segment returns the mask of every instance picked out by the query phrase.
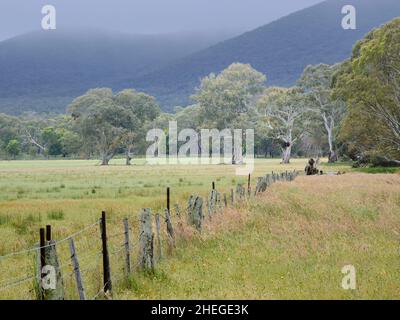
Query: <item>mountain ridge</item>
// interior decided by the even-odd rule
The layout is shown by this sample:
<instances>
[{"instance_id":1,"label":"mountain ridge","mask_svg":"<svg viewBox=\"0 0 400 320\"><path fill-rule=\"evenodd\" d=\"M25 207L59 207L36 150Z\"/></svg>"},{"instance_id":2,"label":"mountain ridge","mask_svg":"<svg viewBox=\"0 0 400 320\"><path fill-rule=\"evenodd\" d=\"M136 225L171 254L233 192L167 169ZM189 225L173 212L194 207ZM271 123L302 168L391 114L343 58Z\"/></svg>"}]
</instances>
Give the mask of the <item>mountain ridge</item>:
<instances>
[{"instance_id":1,"label":"mountain ridge","mask_svg":"<svg viewBox=\"0 0 400 320\"><path fill-rule=\"evenodd\" d=\"M378 6L375 0L356 0L352 1L357 10L358 22L357 30L343 30L341 26L342 15L341 8L348 2L343 0L329 0L293 13L253 30L183 58L177 63L169 65L162 69L116 86L134 86L157 96L168 110L172 110L173 106L180 102L184 105L191 103L188 97L200 83L200 79L212 72L218 73L234 62L249 63L257 70L267 75L269 85L292 86L308 64L326 63L331 64L339 62L349 57L354 44L372 29L400 15L400 2L393 0L381 0ZM258 53L263 52L265 57Z\"/></svg>"},{"instance_id":2,"label":"mountain ridge","mask_svg":"<svg viewBox=\"0 0 400 320\"><path fill-rule=\"evenodd\" d=\"M0 112L17 113L26 111L51 112L64 112L67 105L77 96L94 87L110 87L117 91L126 88L133 88L154 95L160 102L164 111L170 112L177 106L185 106L191 103L190 96L199 85L201 78L211 73L217 73L235 62L248 63L268 77L268 85L290 86L294 84L306 66L310 64L326 63L331 64L342 61L350 56L353 45L372 29L400 15L400 0L351 0L357 11L357 30L342 30L341 23L343 16L340 9L349 2L345 0L329 0L293 13L253 30L217 43L196 43L198 38L188 39L160 38L154 37L150 43L130 40L123 35L120 41L95 40L90 37L86 41L83 34L80 44L68 49L64 43L59 44L60 50L46 47L42 40L39 44L31 43L36 37L26 36L21 48L13 54L4 55L4 46L0 42ZM40 43L46 52L50 51L53 55L47 56L38 49ZM107 35L102 34L99 39L107 39ZM24 56L23 51L33 52ZM29 45L37 50L30 50Z\"/></svg>"},{"instance_id":3,"label":"mountain ridge","mask_svg":"<svg viewBox=\"0 0 400 320\"><path fill-rule=\"evenodd\" d=\"M228 35L184 34L142 35L93 30L78 30L39 31L17 36L0 42L0 111L14 114L25 111L54 112L65 112L65 108L73 98L85 92L90 88L110 86L119 79L133 75L137 76L146 73L174 60L178 59L215 43Z\"/></svg>"}]
</instances>

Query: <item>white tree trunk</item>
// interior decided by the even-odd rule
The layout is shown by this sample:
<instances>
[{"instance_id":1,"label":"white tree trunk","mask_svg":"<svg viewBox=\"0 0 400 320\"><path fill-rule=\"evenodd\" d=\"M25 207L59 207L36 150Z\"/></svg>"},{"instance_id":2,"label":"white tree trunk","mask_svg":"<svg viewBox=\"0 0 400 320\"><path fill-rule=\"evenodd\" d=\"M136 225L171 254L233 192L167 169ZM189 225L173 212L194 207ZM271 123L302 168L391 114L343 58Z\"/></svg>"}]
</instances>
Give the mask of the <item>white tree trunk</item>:
<instances>
[{"instance_id":1,"label":"white tree trunk","mask_svg":"<svg viewBox=\"0 0 400 320\"><path fill-rule=\"evenodd\" d=\"M322 115L324 121L324 125L327 132L329 148L329 153L328 157L329 159L329 163L333 163L337 161L337 155L334 149L333 142L333 135L334 125L334 121L332 117L327 118L324 112Z\"/></svg>"},{"instance_id":2,"label":"white tree trunk","mask_svg":"<svg viewBox=\"0 0 400 320\"><path fill-rule=\"evenodd\" d=\"M106 152L102 151L101 154L101 162L102 160L101 164L102 166L106 166L109 165L109 161L112 159L113 155L114 154L110 154Z\"/></svg>"},{"instance_id":3,"label":"white tree trunk","mask_svg":"<svg viewBox=\"0 0 400 320\"><path fill-rule=\"evenodd\" d=\"M127 166L131 165L132 155L132 151L131 153L132 146L127 146L126 153L126 164Z\"/></svg>"},{"instance_id":4,"label":"white tree trunk","mask_svg":"<svg viewBox=\"0 0 400 320\"><path fill-rule=\"evenodd\" d=\"M282 149L282 163L284 164L288 164L290 163L291 155L292 144L290 144L290 145L283 148Z\"/></svg>"}]
</instances>

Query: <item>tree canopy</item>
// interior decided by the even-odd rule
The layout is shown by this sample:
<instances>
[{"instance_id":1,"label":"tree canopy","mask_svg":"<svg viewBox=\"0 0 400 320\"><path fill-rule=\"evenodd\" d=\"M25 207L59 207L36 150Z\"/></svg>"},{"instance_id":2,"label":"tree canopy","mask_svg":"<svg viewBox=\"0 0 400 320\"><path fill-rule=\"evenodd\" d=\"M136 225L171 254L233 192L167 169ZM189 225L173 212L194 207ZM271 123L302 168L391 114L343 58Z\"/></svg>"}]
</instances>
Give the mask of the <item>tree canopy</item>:
<instances>
[{"instance_id":1,"label":"tree canopy","mask_svg":"<svg viewBox=\"0 0 400 320\"><path fill-rule=\"evenodd\" d=\"M347 145L350 153L353 157L369 158L379 156L391 159L400 159L400 17L378 29L374 30L362 40L358 42L354 48L351 59L343 64L335 78L335 95L344 99L347 103L348 109L340 136Z\"/></svg>"},{"instance_id":2,"label":"tree canopy","mask_svg":"<svg viewBox=\"0 0 400 320\"><path fill-rule=\"evenodd\" d=\"M136 137L140 135L140 131L145 124L147 120L153 120L160 113L159 108L154 98L144 94L131 90L124 90L114 95L111 89L105 88L91 89L84 95L75 99L68 109L75 123L75 127L82 137L86 145L91 146L100 154L102 165L107 165L120 148L124 147L128 149L134 142ZM130 157L128 150L127 157Z\"/></svg>"}]
</instances>

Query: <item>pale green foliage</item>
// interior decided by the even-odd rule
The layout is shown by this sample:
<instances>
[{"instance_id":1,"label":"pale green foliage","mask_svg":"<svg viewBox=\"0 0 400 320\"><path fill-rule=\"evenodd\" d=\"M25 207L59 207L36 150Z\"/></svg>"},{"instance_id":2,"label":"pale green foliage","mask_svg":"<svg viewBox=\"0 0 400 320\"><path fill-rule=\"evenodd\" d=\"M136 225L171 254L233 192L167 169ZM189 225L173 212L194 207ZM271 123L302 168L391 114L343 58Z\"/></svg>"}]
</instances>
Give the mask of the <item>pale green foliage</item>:
<instances>
[{"instance_id":1,"label":"pale green foliage","mask_svg":"<svg viewBox=\"0 0 400 320\"><path fill-rule=\"evenodd\" d=\"M400 159L400 17L380 28L371 32L355 46L351 60L344 63L336 78L336 95L345 99L348 105L348 113L341 134L342 140L346 142L351 153L355 156L370 156L381 155L388 158Z\"/></svg>"},{"instance_id":2,"label":"pale green foliage","mask_svg":"<svg viewBox=\"0 0 400 320\"><path fill-rule=\"evenodd\" d=\"M19 141L14 139L12 140L10 140L7 145L6 148L7 153L11 155L14 159L21 151L21 146Z\"/></svg>"},{"instance_id":3,"label":"pale green foliage","mask_svg":"<svg viewBox=\"0 0 400 320\"><path fill-rule=\"evenodd\" d=\"M218 75L212 74L202 80L200 88L197 91L193 98L199 105L201 109L200 115L202 123L217 129L227 128L233 125L240 114L245 114L254 103L257 95L261 93L265 85L266 77L262 74L253 69L250 65L235 63L230 66Z\"/></svg>"},{"instance_id":4,"label":"pale green foliage","mask_svg":"<svg viewBox=\"0 0 400 320\"><path fill-rule=\"evenodd\" d=\"M139 93L133 90L125 90L114 95L111 89L106 88L90 90L84 95L75 99L69 107L69 111L74 119L78 131L87 145L95 145L97 150L101 156L103 164L108 164L108 162L117 152L120 147L133 144L136 138L143 135L142 128L149 121L153 120L159 113L159 109L155 99L143 93Z\"/></svg>"},{"instance_id":5,"label":"pale green foliage","mask_svg":"<svg viewBox=\"0 0 400 320\"><path fill-rule=\"evenodd\" d=\"M304 125L305 127L303 116L306 110L305 105L305 98L301 89L297 87L287 88L273 87L265 90L264 93L257 103L257 108L262 116L259 120L264 122L264 124L269 130L269 135L281 143L283 154L283 160L286 164L290 160L290 156L292 145L299 140L304 132Z\"/></svg>"},{"instance_id":6,"label":"pale green foliage","mask_svg":"<svg viewBox=\"0 0 400 320\"><path fill-rule=\"evenodd\" d=\"M332 66L324 64L307 66L298 82L299 85L305 93L307 101L307 107L310 112L309 116L313 123L317 122L319 126L324 128L326 133L329 146L330 155L335 155L335 148L334 144L338 126L340 123L345 113L345 103L340 99L332 97L332 85L334 73L335 73L339 66L337 65ZM318 128L317 126L313 126L311 127Z\"/></svg>"}]
</instances>

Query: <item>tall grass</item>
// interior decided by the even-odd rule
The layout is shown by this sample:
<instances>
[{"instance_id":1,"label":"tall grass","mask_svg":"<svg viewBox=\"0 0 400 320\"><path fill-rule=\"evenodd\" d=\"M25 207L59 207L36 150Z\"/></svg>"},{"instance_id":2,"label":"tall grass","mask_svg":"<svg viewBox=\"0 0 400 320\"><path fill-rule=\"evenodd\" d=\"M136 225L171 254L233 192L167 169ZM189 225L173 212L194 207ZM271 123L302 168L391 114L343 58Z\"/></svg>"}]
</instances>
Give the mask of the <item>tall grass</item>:
<instances>
[{"instance_id":1,"label":"tall grass","mask_svg":"<svg viewBox=\"0 0 400 320\"><path fill-rule=\"evenodd\" d=\"M372 270L382 267L385 273L393 271L388 266L393 260L392 230L398 221L388 210L398 211L399 201L395 194L397 178L392 176L351 175L336 177L321 177L301 178L293 184L278 184L250 206L226 213L213 221L201 236L188 229L181 229L181 244L171 257L161 262L152 277L135 274L127 291L124 285L116 285L115 298L210 298L219 297L240 298L311 297L307 290L316 290L315 268L322 267L317 273L323 283L331 277L337 280L336 267L331 264L346 256L351 263L349 254L367 246L372 254L379 257L378 262L371 261ZM140 164L128 167L115 164L109 167L100 167L93 161L72 161L30 161L0 162L0 255L32 247L38 242L38 229L47 224L53 225L53 239L61 239L98 220L102 209L107 211L110 235L115 235L110 242L110 251L117 250L124 241L120 234L123 230L122 217L130 217L133 242L138 239L138 213L141 207L149 207L155 212L162 212L165 206L165 188L171 187L172 205L179 204L183 212L190 194L207 195L214 180L220 192L227 192L238 183L244 183L248 177L237 177L233 166L145 166ZM93 295L101 288L101 264L97 261L99 249L99 229L95 227L78 238L76 244L82 267L94 267L84 272L84 280L87 285L88 296ZM29 254L0 263L0 282L26 274L32 274L35 256ZM280 165L278 160L257 160L252 180L253 187L257 177L272 171L303 170L306 159L298 159L286 166ZM64 269L67 298L77 298L77 293L70 266L68 244L64 243L58 249ZM360 222L364 227L361 240L354 237L349 240L341 231L342 219L345 226L349 221ZM31 282L10 292L0 291L0 298L34 298ZM123 274L123 256L112 257L113 276ZM394 296L393 285L385 281L380 287L384 289L384 296ZM361 297L377 296L374 287L367 287L367 291L354 296ZM279 281L285 269L295 282ZM348 294L337 290L336 286L331 296L348 298ZM352 171L348 166L341 164L330 171ZM316 295L320 297L328 297L331 284ZM316 246L319 240L328 251L327 255ZM389 277L393 284L398 284L398 277ZM320 232L321 226L326 226L325 232ZM321 270L329 270L327 277ZM361 256L357 255L355 260L360 262ZM309 276L311 283L304 283ZM331 228L338 231L331 234ZM378 250L383 250L380 256Z\"/></svg>"}]
</instances>

